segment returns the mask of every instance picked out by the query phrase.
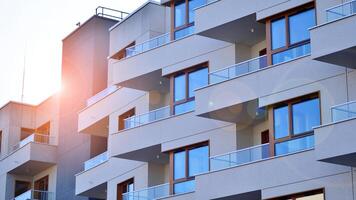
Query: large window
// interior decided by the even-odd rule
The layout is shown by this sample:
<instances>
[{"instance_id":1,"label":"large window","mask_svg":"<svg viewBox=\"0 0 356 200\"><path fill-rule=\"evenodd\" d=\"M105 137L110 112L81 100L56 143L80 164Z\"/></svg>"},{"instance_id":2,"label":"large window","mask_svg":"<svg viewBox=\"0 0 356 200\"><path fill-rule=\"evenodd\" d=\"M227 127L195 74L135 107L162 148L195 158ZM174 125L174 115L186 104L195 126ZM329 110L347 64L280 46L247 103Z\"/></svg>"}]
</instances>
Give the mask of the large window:
<instances>
[{"instance_id":1,"label":"large window","mask_svg":"<svg viewBox=\"0 0 356 200\"><path fill-rule=\"evenodd\" d=\"M173 31L174 35L174 39L178 39L191 34L194 32L194 19L195 15L194 13L194 9L205 4L207 0L180 0L178 1L172 1L172 5L174 12L174 29Z\"/></svg>"},{"instance_id":2,"label":"large window","mask_svg":"<svg viewBox=\"0 0 356 200\"><path fill-rule=\"evenodd\" d=\"M179 114L194 110L195 104L194 100L195 98L194 90L201 87L208 85L208 68L205 64L197 66L199 67L192 69L186 70L177 74L173 76L173 106L174 114Z\"/></svg>"},{"instance_id":3,"label":"large window","mask_svg":"<svg viewBox=\"0 0 356 200\"><path fill-rule=\"evenodd\" d=\"M125 122L125 120L129 118L134 116L135 114L135 108L133 108L128 111L122 114L118 117L118 126L119 124L118 129L119 131L124 129L126 128L130 128L135 127L134 121L129 121Z\"/></svg>"},{"instance_id":4,"label":"large window","mask_svg":"<svg viewBox=\"0 0 356 200\"><path fill-rule=\"evenodd\" d=\"M325 199L324 194L324 193L323 189L319 189L321 190L317 190L305 192L300 193L286 196L269 199L270 200L323 200Z\"/></svg>"},{"instance_id":5,"label":"large window","mask_svg":"<svg viewBox=\"0 0 356 200\"><path fill-rule=\"evenodd\" d=\"M281 155L302 150L314 147L313 127L320 125L321 121L320 116L320 101L316 94L310 96L304 97L299 99L290 101L279 105L273 108L273 124L275 149L275 155Z\"/></svg>"},{"instance_id":6,"label":"large window","mask_svg":"<svg viewBox=\"0 0 356 200\"><path fill-rule=\"evenodd\" d=\"M171 154L173 165L173 175L172 179L173 189L173 193L176 194L184 193L194 191L195 186L194 177L195 175L209 171L209 148L207 142L202 144L195 145L183 148L173 152Z\"/></svg>"},{"instance_id":7,"label":"large window","mask_svg":"<svg viewBox=\"0 0 356 200\"><path fill-rule=\"evenodd\" d=\"M316 17L315 10L312 5L308 5L290 12L284 13L286 14L279 15L272 19L267 21L267 26L270 26L269 31L271 43L269 51L271 56L271 64L276 64L287 61L305 55L310 54L310 37L309 28L310 28L316 25Z\"/></svg>"}]
</instances>

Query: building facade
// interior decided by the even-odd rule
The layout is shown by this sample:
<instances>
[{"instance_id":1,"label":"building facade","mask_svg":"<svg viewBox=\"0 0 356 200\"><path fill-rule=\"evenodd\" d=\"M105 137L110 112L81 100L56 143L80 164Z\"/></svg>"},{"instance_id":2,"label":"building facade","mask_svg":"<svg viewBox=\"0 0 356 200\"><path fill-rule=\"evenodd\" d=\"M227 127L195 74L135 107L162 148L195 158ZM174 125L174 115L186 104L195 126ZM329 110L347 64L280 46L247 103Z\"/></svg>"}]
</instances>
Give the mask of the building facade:
<instances>
[{"instance_id":1,"label":"building facade","mask_svg":"<svg viewBox=\"0 0 356 200\"><path fill-rule=\"evenodd\" d=\"M117 23L100 18L103 32L90 32L90 21L64 40L63 61L63 82L69 86L69 92L60 97L58 111L58 136L55 161L45 160L46 169L56 175L55 199L155 200L231 200L355 200L356 130L356 1L332 0L213 0L162 0L158 3L149 1ZM20 176L32 171L21 167L15 170L4 169L0 185L10 186L10 182L18 179L12 175L18 171ZM51 182L51 175L46 180L42 174L30 179L36 192L37 180ZM36 122L37 114L30 127L41 130L43 122ZM30 157L30 164L43 161ZM15 138L1 143L8 146L9 141L20 141ZM27 148L37 148L31 146L39 143L30 143ZM4 138L8 137L4 127Z\"/></svg>"}]
</instances>

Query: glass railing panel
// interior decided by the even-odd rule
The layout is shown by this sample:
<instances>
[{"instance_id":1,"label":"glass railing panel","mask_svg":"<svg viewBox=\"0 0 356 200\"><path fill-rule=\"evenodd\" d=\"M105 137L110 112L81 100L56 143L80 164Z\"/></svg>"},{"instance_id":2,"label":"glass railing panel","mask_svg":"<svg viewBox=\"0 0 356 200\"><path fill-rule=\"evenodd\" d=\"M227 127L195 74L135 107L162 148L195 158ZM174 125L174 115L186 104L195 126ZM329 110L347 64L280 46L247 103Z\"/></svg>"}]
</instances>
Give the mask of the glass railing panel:
<instances>
[{"instance_id":1,"label":"glass railing panel","mask_svg":"<svg viewBox=\"0 0 356 200\"><path fill-rule=\"evenodd\" d=\"M189 27L176 31L174 35L175 40L177 40L188 36L194 34L195 28L195 26L189 26Z\"/></svg>"},{"instance_id":2,"label":"glass railing panel","mask_svg":"<svg viewBox=\"0 0 356 200\"><path fill-rule=\"evenodd\" d=\"M96 166L100 165L100 164L105 162L108 161L108 153L106 152L103 153L98 155L93 158L92 158L84 163L84 169L85 171L95 167Z\"/></svg>"},{"instance_id":3,"label":"glass railing panel","mask_svg":"<svg viewBox=\"0 0 356 200\"><path fill-rule=\"evenodd\" d=\"M311 53L311 48L310 43L306 43L306 44L293 48L277 53L273 54L272 57L272 62L273 64L277 64L285 62L290 61L303 56L308 55Z\"/></svg>"},{"instance_id":4,"label":"glass railing panel","mask_svg":"<svg viewBox=\"0 0 356 200\"><path fill-rule=\"evenodd\" d=\"M343 18L351 15L356 13L356 1L354 0L331 8L326 10L326 14L327 20L328 22Z\"/></svg>"},{"instance_id":5,"label":"glass railing panel","mask_svg":"<svg viewBox=\"0 0 356 200\"><path fill-rule=\"evenodd\" d=\"M55 137L48 135L41 134L35 133L31 135L20 141L20 142L13 146L13 147L12 151L16 151L15 150L20 148L32 142L40 143L44 144L55 145Z\"/></svg>"},{"instance_id":6,"label":"glass railing panel","mask_svg":"<svg viewBox=\"0 0 356 200\"><path fill-rule=\"evenodd\" d=\"M183 194L191 192L194 192L195 190L195 180L189 180L191 181L187 181L174 184L174 194Z\"/></svg>"},{"instance_id":7,"label":"glass railing panel","mask_svg":"<svg viewBox=\"0 0 356 200\"><path fill-rule=\"evenodd\" d=\"M48 200L54 200L54 193L52 192L44 191L34 190L30 190L12 199L15 200Z\"/></svg>"},{"instance_id":8,"label":"glass railing panel","mask_svg":"<svg viewBox=\"0 0 356 200\"><path fill-rule=\"evenodd\" d=\"M154 48L155 48L159 47L170 42L170 34L168 33L166 33L142 43L136 45L128 48L126 48L126 57L134 56L134 55L148 51Z\"/></svg>"},{"instance_id":9,"label":"glass railing panel","mask_svg":"<svg viewBox=\"0 0 356 200\"><path fill-rule=\"evenodd\" d=\"M170 196L170 188L168 183L166 184L164 184L148 188L131 192L123 194L123 200L152 200Z\"/></svg>"},{"instance_id":10,"label":"glass railing panel","mask_svg":"<svg viewBox=\"0 0 356 200\"><path fill-rule=\"evenodd\" d=\"M171 115L170 105L162 108L154 110L144 114L138 115L128 118L124 120L125 128L125 129L137 127L142 125L156 121L162 119L172 116Z\"/></svg>"},{"instance_id":11,"label":"glass railing panel","mask_svg":"<svg viewBox=\"0 0 356 200\"><path fill-rule=\"evenodd\" d=\"M275 144L275 155L277 156L284 155L301 151L313 148L314 146L314 135L310 135L308 136L303 137L295 139L294 139L279 143Z\"/></svg>"},{"instance_id":12,"label":"glass railing panel","mask_svg":"<svg viewBox=\"0 0 356 200\"><path fill-rule=\"evenodd\" d=\"M212 171L218 170L230 167L237 166L264 159L268 158L270 155L270 148L269 144L262 144L264 145L260 145L244 149L239 150L229 153L212 157L210 159L210 167Z\"/></svg>"},{"instance_id":13,"label":"glass railing panel","mask_svg":"<svg viewBox=\"0 0 356 200\"><path fill-rule=\"evenodd\" d=\"M113 85L109 87L100 92L95 95L91 97L87 100L87 106L88 106L92 105L101 100L107 96L113 93L117 90L120 89L115 85Z\"/></svg>"},{"instance_id":14,"label":"glass railing panel","mask_svg":"<svg viewBox=\"0 0 356 200\"><path fill-rule=\"evenodd\" d=\"M267 56L262 56L260 57L254 58L250 60L245 61L229 67L222 69L209 73L209 84L213 84L228 80L242 75L248 73L259 70L267 66Z\"/></svg>"},{"instance_id":15,"label":"glass railing panel","mask_svg":"<svg viewBox=\"0 0 356 200\"><path fill-rule=\"evenodd\" d=\"M356 101L352 101L344 104L335 106L331 108L332 116L333 123L334 122L340 121L356 117Z\"/></svg>"}]
</instances>

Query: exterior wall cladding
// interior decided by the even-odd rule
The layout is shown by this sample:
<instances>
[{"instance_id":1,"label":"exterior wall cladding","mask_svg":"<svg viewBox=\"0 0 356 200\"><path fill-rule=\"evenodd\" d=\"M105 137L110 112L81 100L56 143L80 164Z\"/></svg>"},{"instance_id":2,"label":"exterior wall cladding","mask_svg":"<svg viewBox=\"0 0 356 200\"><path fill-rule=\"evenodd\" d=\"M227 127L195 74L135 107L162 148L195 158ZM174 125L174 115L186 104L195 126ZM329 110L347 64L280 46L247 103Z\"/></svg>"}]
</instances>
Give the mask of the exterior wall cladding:
<instances>
[{"instance_id":1,"label":"exterior wall cladding","mask_svg":"<svg viewBox=\"0 0 356 200\"><path fill-rule=\"evenodd\" d=\"M190 200L288 200L355 200L356 180L356 72L356 1L330 0L216 0L163 0L159 3L149 1L119 22L102 17L94 16L63 40L63 60L62 73L64 88L62 93L34 106L11 102L0 109L0 139L1 143L0 180L0 199L64 199L152 200L157 199Z\"/></svg>"}]
</instances>

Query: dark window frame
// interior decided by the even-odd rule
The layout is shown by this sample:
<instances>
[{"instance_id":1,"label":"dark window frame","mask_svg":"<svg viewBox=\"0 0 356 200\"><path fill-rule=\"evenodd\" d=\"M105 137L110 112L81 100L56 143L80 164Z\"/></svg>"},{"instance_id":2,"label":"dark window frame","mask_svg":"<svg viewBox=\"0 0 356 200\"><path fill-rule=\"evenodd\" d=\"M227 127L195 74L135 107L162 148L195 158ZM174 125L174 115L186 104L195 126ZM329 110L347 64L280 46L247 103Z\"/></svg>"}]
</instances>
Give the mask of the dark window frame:
<instances>
[{"instance_id":1,"label":"dark window frame","mask_svg":"<svg viewBox=\"0 0 356 200\"><path fill-rule=\"evenodd\" d=\"M122 200L123 198L123 194L127 192L124 188L126 188L131 184L133 184L133 191L135 191L135 189L134 178L131 178L118 184L117 185L117 200Z\"/></svg>"},{"instance_id":2,"label":"dark window frame","mask_svg":"<svg viewBox=\"0 0 356 200\"><path fill-rule=\"evenodd\" d=\"M316 3L312 2L304 5L276 15L266 20L266 28L267 50L267 59L268 65L272 65L273 61L273 55L279 53L284 52L284 51L310 43L310 38L293 44L290 43L290 30L289 19L290 17L303 12L313 9L315 9L315 20L317 23L317 14L315 4ZM272 49L272 24L275 20L276 21L281 19L285 19L285 23L286 37L285 46L276 49Z\"/></svg>"},{"instance_id":3,"label":"dark window frame","mask_svg":"<svg viewBox=\"0 0 356 200\"><path fill-rule=\"evenodd\" d=\"M195 149L203 147L208 147L208 158L210 158L210 148L209 141L204 141L206 142L203 142L187 146L173 150L169 152L170 164L170 193L173 194L175 193L174 189L174 185L176 184L185 182L195 180L195 176L189 176L189 151ZM179 153L181 152L185 152L185 177L177 179L174 179L174 155L175 153ZM208 164L208 169L210 169L210 161Z\"/></svg>"},{"instance_id":4,"label":"dark window frame","mask_svg":"<svg viewBox=\"0 0 356 200\"><path fill-rule=\"evenodd\" d=\"M172 114L175 114L175 107L179 105L187 103L195 100L195 96L191 97L189 97L189 74L206 68L208 71L208 75L209 73L209 64L208 62L204 62L204 63L199 64L188 68L184 70L177 72L171 75L170 74L171 94L171 100L170 104L171 106L171 110ZM177 101L175 101L175 78L182 75L186 76L185 77L185 98L181 100ZM209 74L207 78L209 79Z\"/></svg>"},{"instance_id":5,"label":"dark window frame","mask_svg":"<svg viewBox=\"0 0 356 200\"><path fill-rule=\"evenodd\" d=\"M123 113L118 116L118 131L121 131L125 129L125 119L129 118L133 116L135 116L136 110L135 106L134 108L132 108L129 110Z\"/></svg>"},{"instance_id":6,"label":"dark window frame","mask_svg":"<svg viewBox=\"0 0 356 200\"><path fill-rule=\"evenodd\" d=\"M281 143L300 138L302 138L313 135L314 131L313 130L304 132L302 133L294 134L293 129L293 105L311 100L318 99L319 99L320 122L322 122L321 103L320 93L315 93L313 94L307 95L295 98L291 100L286 101L273 105L270 110L271 110L271 121L270 130L270 145L271 155L275 155L275 145L279 143ZM275 139L275 130L274 123L275 121L274 110L286 106L288 107L288 121L289 125L288 134L287 136L281 138Z\"/></svg>"},{"instance_id":7,"label":"dark window frame","mask_svg":"<svg viewBox=\"0 0 356 200\"><path fill-rule=\"evenodd\" d=\"M171 37L174 41L175 37L175 33L179 31L195 25L195 21L194 21L190 23L189 20L189 0L171 0L170 4L172 16L171 14ZM183 25L176 27L175 22L176 13L175 12L175 8L176 4L182 3L184 2L185 4L185 22Z\"/></svg>"}]
</instances>

